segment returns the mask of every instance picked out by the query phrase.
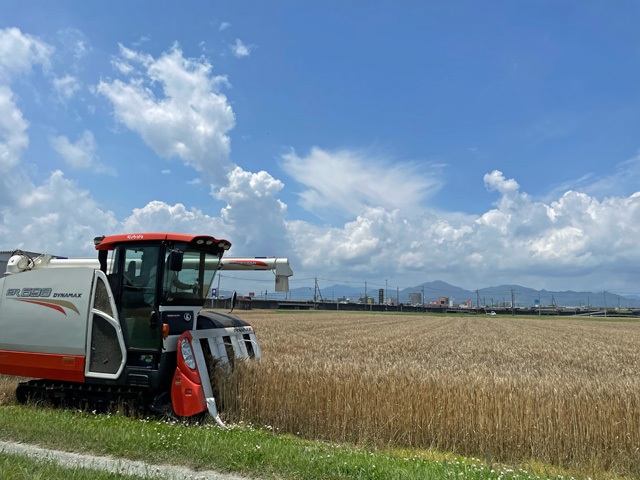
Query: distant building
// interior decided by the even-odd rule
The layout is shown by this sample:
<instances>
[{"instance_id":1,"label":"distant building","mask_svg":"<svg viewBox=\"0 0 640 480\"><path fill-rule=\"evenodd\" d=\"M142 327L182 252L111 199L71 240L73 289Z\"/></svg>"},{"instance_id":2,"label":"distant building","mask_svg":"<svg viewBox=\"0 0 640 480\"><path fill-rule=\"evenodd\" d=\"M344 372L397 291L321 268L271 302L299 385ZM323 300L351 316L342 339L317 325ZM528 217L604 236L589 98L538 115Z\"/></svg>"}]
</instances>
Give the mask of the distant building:
<instances>
[{"instance_id":1,"label":"distant building","mask_svg":"<svg viewBox=\"0 0 640 480\"><path fill-rule=\"evenodd\" d=\"M421 305L422 303L422 295L419 291L414 293L409 293L408 296L408 301L410 305Z\"/></svg>"},{"instance_id":2,"label":"distant building","mask_svg":"<svg viewBox=\"0 0 640 480\"><path fill-rule=\"evenodd\" d=\"M450 302L448 297L444 297L440 296L439 298L438 296L438 302L440 306L449 306L449 304Z\"/></svg>"}]
</instances>

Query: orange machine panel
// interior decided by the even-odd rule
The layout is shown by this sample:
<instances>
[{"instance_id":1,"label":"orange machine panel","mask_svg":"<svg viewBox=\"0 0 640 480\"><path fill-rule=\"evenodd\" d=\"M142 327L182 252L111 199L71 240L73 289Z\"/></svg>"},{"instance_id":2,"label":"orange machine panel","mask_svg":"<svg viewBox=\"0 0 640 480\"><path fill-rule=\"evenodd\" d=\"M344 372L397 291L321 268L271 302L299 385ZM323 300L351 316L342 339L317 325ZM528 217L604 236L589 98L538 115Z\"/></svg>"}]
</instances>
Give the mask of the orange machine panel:
<instances>
[{"instance_id":1,"label":"orange machine panel","mask_svg":"<svg viewBox=\"0 0 640 480\"><path fill-rule=\"evenodd\" d=\"M84 376L85 356L77 356L22 352L8 351L0 350L0 373L9 375L67 381L84 382L85 378Z\"/></svg>"}]
</instances>

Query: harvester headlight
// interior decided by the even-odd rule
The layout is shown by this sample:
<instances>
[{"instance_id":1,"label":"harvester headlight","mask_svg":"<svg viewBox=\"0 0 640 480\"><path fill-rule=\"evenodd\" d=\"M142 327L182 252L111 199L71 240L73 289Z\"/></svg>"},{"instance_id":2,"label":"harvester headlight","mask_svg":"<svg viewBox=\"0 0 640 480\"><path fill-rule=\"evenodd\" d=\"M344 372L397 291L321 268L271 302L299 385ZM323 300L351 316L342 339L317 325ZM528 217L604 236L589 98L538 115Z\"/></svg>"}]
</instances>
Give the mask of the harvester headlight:
<instances>
[{"instance_id":1,"label":"harvester headlight","mask_svg":"<svg viewBox=\"0 0 640 480\"><path fill-rule=\"evenodd\" d=\"M183 338L181 342L180 348L183 359L185 363L190 369L195 370L196 366L195 360L191 346L190 342L187 338Z\"/></svg>"}]
</instances>

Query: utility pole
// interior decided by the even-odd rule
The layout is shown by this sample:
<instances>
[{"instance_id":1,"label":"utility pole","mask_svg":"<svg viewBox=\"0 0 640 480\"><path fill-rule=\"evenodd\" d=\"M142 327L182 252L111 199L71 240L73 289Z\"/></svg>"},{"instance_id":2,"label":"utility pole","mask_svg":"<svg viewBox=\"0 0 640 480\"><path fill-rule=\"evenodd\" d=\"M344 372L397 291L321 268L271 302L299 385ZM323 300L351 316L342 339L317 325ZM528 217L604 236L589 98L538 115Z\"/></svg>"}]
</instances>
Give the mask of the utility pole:
<instances>
[{"instance_id":1,"label":"utility pole","mask_svg":"<svg viewBox=\"0 0 640 480\"><path fill-rule=\"evenodd\" d=\"M367 289L367 281L365 281L365 312L366 310L366 305L368 304Z\"/></svg>"},{"instance_id":2,"label":"utility pole","mask_svg":"<svg viewBox=\"0 0 640 480\"><path fill-rule=\"evenodd\" d=\"M317 303L316 305L317 299L317 275L314 279L314 310L318 309L317 308Z\"/></svg>"},{"instance_id":3,"label":"utility pole","mask_svg":"<svg viewBox=\"0 0 640 480\"><path fill-rule=\"evenodd\" d=\"M539 291L539 300L538 304L539 310L539 318L541 315L541 291Z\"/></svg>"},{"instance_id":4,"label":"utility pole","mask_svg":"<svg viewBox=\"0 0 640 480\"><path fill-rule=\"evenodd\" d=\"M607 313L606 300L606 293L607 292L603 291L604 303L604 312L605 318L607 317Z\"/></svg>"},{"instance_id":5,"label":"utility pole","mask_svg":"<svg viewBox=\"0 0 640 480\"><path fill-rule=\"evenodd\" d=\"M422 308L423 314L425 310L425 306L424 289L424 284L422 287Z\"/></svg>"},{"instance_id":6,"label":"utility pole","mask_svg":"<svg viewBox=\"0 0 640 480\"><path fill-rule=\"evenodd\" d=\"M511 298L512 314L514 317L515 313L515 299L514 290L515 289L511 288Z\"/></svg>"},{"instance_id":7,"label":"utility pole","mask_svg":"<svg viewBox=\"0 0 640 480\"><path fill-rule=\"evenodd\" d=\"M476 303L476 309L478 312L480 308L479 301L479 291L480 290L476 289L477 302Z\"/></svg>"},{"instance_id":8,"label":"utility pole","mask_svg":"<svg viewBox=\"0 0 640 480\"><path fill-rule=\"evenodd\" d=\"M397 287L397 300L398 310L400 310L399 293L399 287Z\"/></svg>"}]
</instances>

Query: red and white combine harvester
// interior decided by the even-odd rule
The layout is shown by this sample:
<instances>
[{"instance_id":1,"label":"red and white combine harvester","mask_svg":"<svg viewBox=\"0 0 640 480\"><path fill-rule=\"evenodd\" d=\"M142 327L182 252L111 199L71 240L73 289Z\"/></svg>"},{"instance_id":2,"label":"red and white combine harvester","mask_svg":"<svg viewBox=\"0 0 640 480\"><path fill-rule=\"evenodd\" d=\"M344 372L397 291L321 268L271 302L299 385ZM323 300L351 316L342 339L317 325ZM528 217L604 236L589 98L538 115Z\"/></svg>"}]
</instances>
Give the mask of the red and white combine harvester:
<instances>
[{"instance_id":1,"label":"red and white combine harvester","mask_svg":"<svg viewBox=\"0 0 640 480\"><path fill-rule=\"evenodd\" d=\"M206 236L160 233L145 233L97 237L94 241L98 259L63 259L44 254L33 258L18 250L8 260L5 277L0 278L0 373L38 379L19 384L16 393L19 402L31 396L73 402L141 401L158 410L170 402L176 415L190 416L207 411L224 427L218 413L207 365L207 358L216 360L218 364L232 363L236 360L261 357L261 353L254 329L250 324L233 315L202 309L217 270L275 270L276 291L288 291L288 279L293 273L286 258L221 258L231 245L228 241Z\"/></svg>"}]
</instances>

